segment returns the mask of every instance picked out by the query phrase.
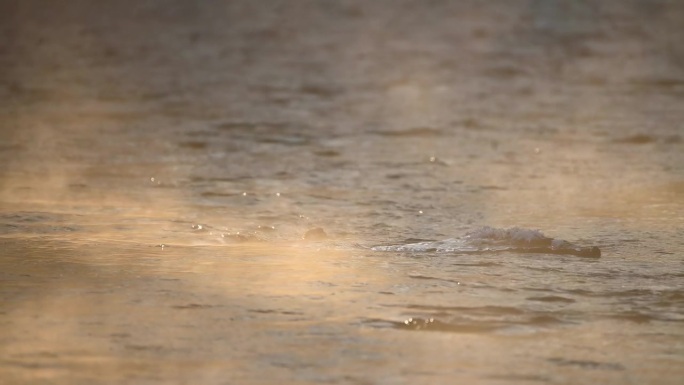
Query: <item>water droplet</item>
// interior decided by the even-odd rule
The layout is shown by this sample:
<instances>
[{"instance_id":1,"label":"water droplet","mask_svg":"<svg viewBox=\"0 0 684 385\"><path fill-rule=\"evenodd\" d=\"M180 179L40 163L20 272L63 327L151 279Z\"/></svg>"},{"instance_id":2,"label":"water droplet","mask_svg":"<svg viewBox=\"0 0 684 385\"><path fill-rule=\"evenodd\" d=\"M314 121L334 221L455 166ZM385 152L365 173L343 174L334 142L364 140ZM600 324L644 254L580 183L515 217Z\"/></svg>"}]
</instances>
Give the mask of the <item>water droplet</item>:
<instances>
[{"instance_id":1,"label":"water droplet","mask_svg":"<svg viewBox=\"0 0 684 385\"><path fill-rule=\"evenodd\" d=\"M242 194L243 196L247 196L247 192L243 192Z\"/></svg>"},{"instance_id":2,"label":"water droplet","mask_svg":"<svg viewBox=\"0 0 684 385\"><path fill-rule=\"evenodd\" d=\"M154 176L153 178L152 176L150 179L151 182L154 182L155 180Z\"/></svg>"},{"instance_id":3,"label":"water droplet","mask_svg":"<svg viewBox=\"0 0 684 385\"><path fill-rule=\"evenodd\" d=\"M419 214L423 214L423 211L421 210L420 209Z\"/></svg>"},{"instance_id":4,"label":"water droplet","mask_svg":"<svg viewBox=\"0 0 684 385\"><path fill-rule=\"evenodd\" d=\"M277 191L276 196L280 197L282 195L280 194L282 193L278 192Z\"/></svg>"}]
</instances>

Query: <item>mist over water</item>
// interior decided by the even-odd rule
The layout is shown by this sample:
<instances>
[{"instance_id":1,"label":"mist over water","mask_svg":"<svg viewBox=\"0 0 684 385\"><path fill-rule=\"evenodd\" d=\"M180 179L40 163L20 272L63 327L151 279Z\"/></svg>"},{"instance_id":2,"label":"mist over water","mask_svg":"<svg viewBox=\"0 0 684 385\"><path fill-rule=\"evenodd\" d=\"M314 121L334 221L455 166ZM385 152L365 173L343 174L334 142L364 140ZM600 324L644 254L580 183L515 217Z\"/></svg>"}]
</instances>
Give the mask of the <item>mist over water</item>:
<instances>
[{"instance_id":1,"label":"mist over water","mask_svg":"<svg viewBox=\"0 0 684 385\"><path fill-rule=\"evenodd\" d=\"M677 1L345 1L67 2L30 1L0 1L0 383L342 383L527 383L678 384L684 376L684 135L684 7ZM484 226L540 230L545 236L601 249L601 258L509 252L471 254L433 248L389 247L385 245L432 244L463 236Z\"/></svg>"}]
</instances>

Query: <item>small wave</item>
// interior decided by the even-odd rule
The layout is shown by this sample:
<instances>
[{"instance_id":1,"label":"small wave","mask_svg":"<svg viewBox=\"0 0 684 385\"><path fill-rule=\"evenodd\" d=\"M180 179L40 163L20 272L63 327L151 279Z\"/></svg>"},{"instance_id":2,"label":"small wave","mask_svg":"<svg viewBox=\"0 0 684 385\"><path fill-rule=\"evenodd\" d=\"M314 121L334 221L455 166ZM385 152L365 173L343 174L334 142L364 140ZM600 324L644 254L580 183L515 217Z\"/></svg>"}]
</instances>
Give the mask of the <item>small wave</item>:
<instances>
[{"instance_id":1,"label":"small wave","mask_svg":"<svg viewBox=\"0 0 684 385\"><path fill-rule=\"evenodd\" d=\"M443 131L440 129L429 127L417 127L401 130L381 130L375 131L376 134L381 136L396 137L426 137L439 136L443 134Z\"/></svg>"},{"instance_id":2,"label":"small wave","mask_svg":"<svg viewBox=\"0 0 684 385\"><path fill-rule=\"evenodd\" d=\"M428 317L411 317L402 321L379 319L367 319L362 323L375 327L389 327L409 331L445 332L456 333L495 333L513 330L520 327L537 329L565 323L562 319L548 314L524 314L517 309L511 314L506 314L506 317L489 318L493 314L479 314L479 318L470 313L467 317L450 317L448 310L454 310L450 307L433 307L442 310Z\"/></svg>"},{"instance_id":3,"label":"small wave","mask_svg":"<svg viewBox=\"0 0 684 385\"><path fill-rule=\"evenodd\" d=\"M411 252L451 252L463 254L476 254L498 252L538 253L547 254L572 255L595 258L600 257L601 253L599 247L578 247L567 241L548 237L538 230L518 228L495 228L486 226L467 233L459 238L452 238L440 241L433 241L411 242L402 244L374 246L371 250L380 251Z\"/></svg>"},{"instance_id":4,"label":"small wave","mask_svg":"<svg viewBox=\"0 0 684 385\"><path fill-rule=\"evenodd\" d=\"M516 307L500 306L488 306L472 307L450 306L426 305L410 304L405 307L412 310L431 311L437 311L442 312L447 311L479 316L491 316L514 315L521 315L525 313L525 311Z\"/></svg>"},{"instance_id":5,"label":"small wave","mask_svg":"<svg viewBox=\"0 0 684 385\"><path fill-rule=\"evenodd\" d=\"M204 309L216 307L214 305L202 304L192 303L188 303L190 304L182 305L175 305L171 308L184 310L191 309Z\"/></svg>"},{"instance_id":6,"label":"small wave","mask_svg":"<svg viewBox=\"0 0 684 385\"><path fill-rule=\"evenodd\" d=\"M514 227L515 228L495 228L486 226L465 234L465 238L472 244L509 244L529 246L548 246L552 244L553 239L545 236L541 231Z\"/></svg>"},{"instance_id":7,"label":"small wave","mask_svg":"<svg viewBox=\"0 0 684 385\"><path fill-rule=\"evenodd\" d=\"M445 322L431 318L426 319L420 318L410 318L402 322L394 322L393 325L396 328L406 330L415 330L451 332L468 333L477 333L490 332L498 329L502 326L495 324L487 324L471 322L453 323Z\"/></svg>"},{"instance_id":8,"label":"small wave","mask_svg":"<svg viewBox=\"0 0 684 385\"><path fill-rule=\"evenodd\" d=\"M629 144L644 144L651 143L655 141L655 139L653 136L644 134L635 134L637 135L627 136L629 137L620 138L615 140L616 143Z\"/></svg>"},{"instance_id":9,"label":"small wave","mask_svg":"<svg viewBox=\"0 0 684 385\"><path fill-rule=\"evenodd\" d=\"M593 361L587 360L577 360L561 358L556 357L548 359L548 361L561 366L574 366L579 367L584 369L603 370L614 370L619 371L626 370L624 366L618 363L604 362Z\"/></svg>"},{"instance_id":10,"label":"small wave","mask_svg":"<svg viewBox=\"0 0 684 385\"><path fill-rule=\"evenodd\" d=\"M570 303L577 302L574 300L569 298L558 296L539 296L537 297L528 297L527 300L534 301L548 302L565 303Z\"/></svg>"},{"instance_id":11,"label":"small wave","mask_svg":"<svg viewBox=\"0 0 684 385\"><path fill-rule=\"evenodd\" d=\"M429 276L417 274L409 274L408 277L413 279L426 280L433 280L447 282L455 283L460 285L460 282L456 280L443 278Z\"/></svg>"},{"instance_id":12,"label":"small wave","mask_svg":"<svg viewBox=\"0 0 684 385\"><path fill-rule=\"evenodd\" d=\"M433 318L409 318L403 321L398 321L379 319L369 319L362 322L365 324L376 327L389 327L402 330L415 331L446 332L457 333L487 333L497 331L504 326L495 323L465 322L446 322Z\"/></svg>"}]
</instances>

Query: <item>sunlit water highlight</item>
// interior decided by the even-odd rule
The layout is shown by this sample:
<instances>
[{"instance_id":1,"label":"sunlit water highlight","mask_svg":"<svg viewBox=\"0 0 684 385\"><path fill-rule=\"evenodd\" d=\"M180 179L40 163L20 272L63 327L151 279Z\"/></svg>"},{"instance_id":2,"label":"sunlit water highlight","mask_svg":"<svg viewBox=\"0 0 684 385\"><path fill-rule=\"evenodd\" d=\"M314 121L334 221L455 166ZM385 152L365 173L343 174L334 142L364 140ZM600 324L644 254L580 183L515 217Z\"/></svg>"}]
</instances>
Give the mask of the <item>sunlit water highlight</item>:
<instances>
[{"instance_id":1,"label":"sunlit water highlight","mask_svg":"<svg viewBox=\"0 0 684 385\"><path fill-rule=\"evenodd\" d=\"M30 1L0 4L0 319L0 383L431 383L638 383L679 384L684 376L684 178L682 29L684 11L678 3L529 1L483 2L301 2L152 2L50 5ZM600 247L600 259L513 250L497 240L530 242L549 238L567 240L577 247Z\"/></svg>"}]
</instances>

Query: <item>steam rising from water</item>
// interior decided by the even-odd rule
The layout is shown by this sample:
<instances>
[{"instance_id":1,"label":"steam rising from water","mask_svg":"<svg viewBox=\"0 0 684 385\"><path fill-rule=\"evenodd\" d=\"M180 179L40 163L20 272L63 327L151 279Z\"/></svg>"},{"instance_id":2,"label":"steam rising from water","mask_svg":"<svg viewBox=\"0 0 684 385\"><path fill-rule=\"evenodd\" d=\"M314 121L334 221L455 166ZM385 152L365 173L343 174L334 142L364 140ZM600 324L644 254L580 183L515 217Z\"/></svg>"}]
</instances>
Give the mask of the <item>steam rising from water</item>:
<instances>
[{"instance_id":1,"label":"steam rising from water","mask_svg":"<svg viewBox=\"0 0 684 385\"><path fill-rule=\"evenodd\" d=\"M625 31L603 20L621 20L639 12L636 8L605 6L594 8L549 1L545 6L513 3L498 7L449 5L444 9L416 8L408 14L378 5L292 8L279 5L259 11L243 4L217 9L177 5L154 14L165 33L147 33L161 28L144 22L154 7L147 5L124 11L113 6L111 19L86 6L79 11L67 7L56 14L30 14L28 6L14 5L6 13L44 23L42 29L17 22L8 24L10 61L5 90L10 102L4 109L2 197L5 202L33 202L51 206L109 206L144 214L193 216L199 205L243 208L245 202L227 199L244 191L259 197L284 192L294 200L277 208L259 198L228 227L236 228L255 215L282 215L277 209L326 220L350 214L366 217L377 211L423 211L432 218L438 210L465 211L457 202L462 201L484 217L463 219L500 226L553 227L609 214L627 218L682 213L671 205L681 167L678 113L678 52L661 31L677 24L671 8L656 11L667 18L627 39ZM300 204L308 195L350 202L319 209L313 201ZM132 19L125 30L113 24L126 11ZM663 47L662 55L637 55L649 46ZM331 25L326 21L338 11L346 21ZM415 218L401 216L401 227L414 227ZM243 20L245 14L263 18L265 25ZM322 29L315 38L303 26ZM644 135L645 141L630 143L634 135ZM627 155L636 157L627 168L624 164ZM462 23L452 23L454 14L464 18ZM391 203L359 206L368 201ZM438 229L443 233L458 220ZM220 29L226 18L232 27ZM496 14L497 26L487 24ZM307 60L293 60L306 52ZM239 75L248 67L249 78Z\"/></svg>"},{"instance_id":2,"label":"steam rising from water","mask_svg":"<svg viewBox=\"0 0 684 385\"><path fill-rule=\"evenodd\" d=\"M32 1L0 3L0 341L0 376L15 384L41 378L62 383L130 380L224 382L228 371L240 382L378 382L425 382L425 376L452 380L456 369L471 383L494 378L562 382L570 375L606 383L680 381L677 341L681 341L681 224L684 219L684 161L682 147L682 8L678 3L529 1L483 2L181 2L72 2L58 6ZM376 253L367 246L400 243L408 239L450 239L485 225L541 229L546 236L599 246L607 252L601 260L511 254L455 255ZM302 239L308 230L324 228L327 239ZM542 233L514 231L503 235L535 240ZM405 331L439 331L419 338Z\"/></svg>"}]
</instances>

